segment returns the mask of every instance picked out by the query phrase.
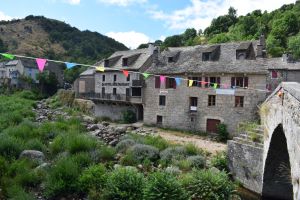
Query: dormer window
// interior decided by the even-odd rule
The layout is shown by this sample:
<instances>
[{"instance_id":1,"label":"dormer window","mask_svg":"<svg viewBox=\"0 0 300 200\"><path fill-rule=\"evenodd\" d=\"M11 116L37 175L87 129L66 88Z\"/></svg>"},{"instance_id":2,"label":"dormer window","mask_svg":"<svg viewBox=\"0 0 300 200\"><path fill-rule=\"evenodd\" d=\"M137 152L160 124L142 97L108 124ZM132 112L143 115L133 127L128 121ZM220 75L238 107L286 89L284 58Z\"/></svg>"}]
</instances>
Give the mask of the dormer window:
<instances>
[{"instance_id":1,"label":"dormer window","mask_svg":"<svg viewBox=\"0 0 300 200\"><path fill-rule=\"evenodd\" d=\"M202 61L210 61L211 59L211 53L203 53L202 56Z\"/></svg>"},{"instance_id":2,"label":"dormer window","mask_svg":"<svg viewBox=\"0 0 300 200\"><path fill-rule=\"evenodd\" d=\"M215 61L219 60L220 54L220 45L213 45L215 46L210 46L203 50L202 53L202 61Z\"/></svg>"},{"instance_id":3,"label":"dormer window","mask_svg":"<svg viewBox=\"0 0 300 200\"><path fill-rule=\"evenodd\" d=\"M239 52L237 51L236 55L236 59L239 60L244 60L247 58L247 54L244 50L244 52Z\"/></svg>"},{"instance_id":4,"label":"dormer window","mask_svg":"<svg viewBox=\"0 0 300 200\"><path fill-rule=\"evenodd\" d=\"M104 67L109 67L109 60L105 60L104 63Z\"/></svg>"},{"instance_id":5,"label":"dormer window","mask_svg":"<svg viewBox=\"0 0 300 200\"><path fill-rule=\"evenodd\" d=\"M248 60L255 59L255 55L252 43L250 42L244 42L243 44L242 42L236 50L236 59L239 60Z\"/></svg>"},{"instance_id":6,"label":"dormer window","mask_svg":"<svg viewBox=\"0 0 300 200\"><path fill-rule=\"evenodd\" d=\"M122 62L123 67L127 67L128 65L128 58L124 58L123 57Z\"/></svg>"},{"instance_id":7,"label":"dormer window","mask_svg":"<svg viewBox=\"0 0 300 200\"><path fill-rule=\"evenodd\" d=\"M174 57L168 57L168 63L170 63L174 62Z\"/></svg>"}]
</instances>

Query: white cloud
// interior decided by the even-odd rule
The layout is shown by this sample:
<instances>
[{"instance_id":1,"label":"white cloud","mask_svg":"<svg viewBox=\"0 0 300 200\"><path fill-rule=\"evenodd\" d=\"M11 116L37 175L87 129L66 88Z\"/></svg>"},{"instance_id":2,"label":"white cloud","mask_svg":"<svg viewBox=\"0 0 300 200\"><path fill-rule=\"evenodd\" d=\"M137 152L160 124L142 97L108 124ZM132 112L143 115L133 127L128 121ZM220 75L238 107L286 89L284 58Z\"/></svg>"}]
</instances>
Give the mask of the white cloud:
<instances>
[{"instance_id":1,"label":"white cloud","mask_svg":"<svg viewBox=\"0 0 300 200\"><path fill-rule=\"evenodd\" d=\"M132 49L133 49L137 48L140 44L144 43L148 43L151 41L150 37L149 37L146 35L145 34L133 31L128 31L130 32L110 32L106 33L107 36L112 38L122 43L126 46Z\"/></svg>"},{"instance_id":2,"label":"white cloud","mask_svg":"<svg viewBox=\"0 0 300 200\"><path fill-rule=\"evenodd\" d=\"M100 2L108 4L120 6L124 6L125 7L135 3L140 4L146 3L148 1L146 0L97 0Z\"/></svg>"},{"instance_id":3,"label":"white cloud","mask_svg":"<svg viewBox=\"0 0 300 200\"><path fill-rule=\"evenodd\" d=\"M0 21L3 20L8 21L13 19L13 18L9 16L4 14L4 13L0 11Z\"/></svg>"},{"instance_id":4,"label":"white cloud","mask_svg":"<svg viewBox=\"0 0 300 200\"><path fill-rule=\"evenodd\" d=\"M149 9L148 11L152 17L152 18L164 21L166 26L171 29L184 29L192 27L196 29L204 29L209 26L212 19L219 16L227 13L230 6L233 6L237 11L238 15L244 15L252 11L257 9L271 11L280 7L284 4L293 3L296 1L294 0L238 0L211 0L207 1L199 0L190 0L191 4L184 8L172 11L171 13L167 13L162 10L154 9Z\"/></svg>"},{"instance_id":5,"label":"white cloud","mask_svg":"<svg viewBox=\"0 0 300 200\"><path fill-rule=\"evenodd\" d=\"M79 5L81 0L65 0L65 2L70 4L73 5Z\"/></svg>"}]
</instances>

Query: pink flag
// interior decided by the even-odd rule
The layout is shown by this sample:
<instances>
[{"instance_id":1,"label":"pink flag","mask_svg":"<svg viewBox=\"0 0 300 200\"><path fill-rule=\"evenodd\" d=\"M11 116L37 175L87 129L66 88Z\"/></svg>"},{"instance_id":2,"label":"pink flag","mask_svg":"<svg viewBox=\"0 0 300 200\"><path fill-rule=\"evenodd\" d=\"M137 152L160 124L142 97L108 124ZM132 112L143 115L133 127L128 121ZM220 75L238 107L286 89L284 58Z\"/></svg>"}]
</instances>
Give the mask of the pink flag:
<instances>
[{"instance_id":1,"label":"pink flag","mask_svg":"<svg viewBox=\"0 0 300 200\"><path fill-rule=\"evenodd\" d=\"M160 78L160 82L163 83L165 82L166 77L161 75Z\"/></svg>"},{"instance_id":2,"label":"pink flag","mask_svg":"<svg viewBox=\"0 0 300 200\"><path fill-rule=\"evenodd\" d=\"M43 72L45 65L47 61L46 59L37 58L36 60L38 67L39 71L42 72Z\"/></svg>"}]
</instances>

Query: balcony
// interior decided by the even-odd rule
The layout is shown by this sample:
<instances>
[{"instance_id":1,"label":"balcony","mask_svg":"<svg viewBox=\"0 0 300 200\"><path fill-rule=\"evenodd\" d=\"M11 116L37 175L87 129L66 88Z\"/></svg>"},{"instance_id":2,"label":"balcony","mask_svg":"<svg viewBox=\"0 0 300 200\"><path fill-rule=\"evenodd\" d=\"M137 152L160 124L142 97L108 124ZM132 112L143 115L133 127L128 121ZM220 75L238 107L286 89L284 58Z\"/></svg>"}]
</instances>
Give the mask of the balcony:
<instances>
[{"instance_id":1,"label":"balcony","mask_svg":"<svg viewBox=\"0 0 300 200\"><path fill-rule=\"evenodd\" d=\"M117 102L132 103L141 104L142 102L142 97L134 96L129 96L122 94L111 94L104 93L106 94L100 93L79 93L78 96L80 98L92 100L99 101L106 101Z\"/></svg>"},{"instance_id":2,"label":"balcony","mask_svg":"<svg viewBox=\"0 0 300 200\"><path fill-rule=\"evenodd\" d=\"M143 87L144 85L144 80L132 80L132 87Z\"/></svg>"}]
</instances>

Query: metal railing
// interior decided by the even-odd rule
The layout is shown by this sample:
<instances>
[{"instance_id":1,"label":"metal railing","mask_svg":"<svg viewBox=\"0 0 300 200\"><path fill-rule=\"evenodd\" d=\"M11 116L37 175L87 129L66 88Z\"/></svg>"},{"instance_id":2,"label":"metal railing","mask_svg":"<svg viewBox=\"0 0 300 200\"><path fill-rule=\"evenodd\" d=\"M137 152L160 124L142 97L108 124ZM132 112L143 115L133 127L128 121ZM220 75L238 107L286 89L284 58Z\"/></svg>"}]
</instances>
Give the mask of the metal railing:
<instances>
[{"instance_id":1,"label":"metal railing","mask_svg":"<svg viewBox=\"0 0 300 200\"><path fill-rule=\"evenodd\" d=\"M131 102L133 99L136 102L142 102L142 97L134 97L123 94L119 94L103 93L79 93L78 96L80 98L88 99L93 100L105 100L116 101Z\"/></svg>"}]
</instances>

